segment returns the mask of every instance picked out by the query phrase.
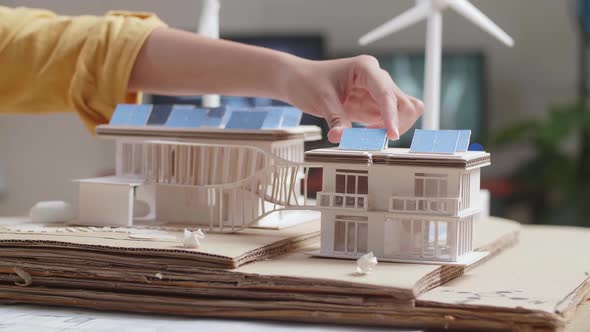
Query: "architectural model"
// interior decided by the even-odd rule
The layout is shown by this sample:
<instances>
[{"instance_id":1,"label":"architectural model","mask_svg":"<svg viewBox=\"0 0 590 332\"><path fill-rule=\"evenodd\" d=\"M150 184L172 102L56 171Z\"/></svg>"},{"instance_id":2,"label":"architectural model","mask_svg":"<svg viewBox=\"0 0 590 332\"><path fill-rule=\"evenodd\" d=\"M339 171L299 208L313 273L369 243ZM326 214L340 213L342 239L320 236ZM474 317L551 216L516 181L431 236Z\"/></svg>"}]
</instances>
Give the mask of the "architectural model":
<instances>
[{"instance_id":1,"label":"architectural model","mask_svg":"<svg viewBox=\"0 0 590 332\"><path fill-rule=\"evenodd\" d=\"M312 211L321 212L321 256L354 259L372 251L379 260L459 263L469 263L485 254L472 252L474 225L480 211L479 190L480 168L490 163L489 153L467 150L471 131L415 131L411 149L389 149L384 129L351 128L346 130L338 148L312 150L304 154L303 142L320 138L319 127L298 126L301 113L290 107L242 109L207 109L183 106L119 105L109 125L97 127L98 135L116 139L116 176L79 180L78 224L110 226L167 225L200 226L211 232L236 232L248 227L282 228L320 218ZM323 167L323 187L315 202L307 199L307 194L298 190L301 180L307 189L304 173L311 167Z\"/></svg>"},{"instance_id":2,"label":"architectural model","mask_svg":"<svg viewBox=\"0 0 590 332\"><path fill-rule=\"evenodd\" d=\"M355 259L371 251L380 261L433 262L453 264L468 264L483 258L487 253L472 251L474 231L480 211L480 168L490 164L490 154L480 151L467 151L470 131L443 130L439 131L416 130L411 149L384 148L385 131L376 129L353 129L346 130L339 148L313 150L306 153L306 161L320 164L323 168L323 187L317 198L317 207L321 212L321 250L313 254L325 257L347 258Z\"/></svg>"},{"instance_id":3,"label":"architectural model","mask_svg":"<svg viewBox=\"0 0 590 332\"><path fill-rule=\"evenodd\" d=\"M306 197L298 193L299 183L303 176L304 141L321 139L320 128L313 126L299 126L301 111L290 107L279 107L244 109L216 108L209 109L183 105L118 105L109 125L97 126L97 135L116 140L116 176L79 180L78 224L117 226L177 224L207 226L209 232L234 232L249 226L280 228L318 218L317 212L301 211L306 203Z\"/></svg>"}]
</instances>

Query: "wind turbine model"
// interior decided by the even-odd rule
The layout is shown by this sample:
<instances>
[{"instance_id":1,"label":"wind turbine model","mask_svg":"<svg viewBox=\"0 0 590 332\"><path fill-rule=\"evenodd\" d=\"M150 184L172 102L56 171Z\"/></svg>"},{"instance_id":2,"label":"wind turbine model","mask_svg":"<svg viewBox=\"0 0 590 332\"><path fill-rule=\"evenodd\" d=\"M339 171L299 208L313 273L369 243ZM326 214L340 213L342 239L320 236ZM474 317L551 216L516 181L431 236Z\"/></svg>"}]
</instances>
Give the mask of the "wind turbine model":
<instances>
[{"instance_id":1,"label":"wind turbine model","mask_svg":"<svg viewBox=\"0 0 590 332\"><path fill-rule=\"evenodd\" d=\"M219 0L205 0L203 6L201 13L198 30L197 33L210 38L219 39L219 20L220 4ZM202 107L215 108L220 106L220 95L203 95Z\"/></svg>"},{"instance_id":2,"label":"wind turbine model","mask_svg":"<svg viewBox=\"0 0 590 332\"><path fill-rule=\"evenodd\" d=\"M498 39L509 47L514 45L513 39L467 0L416 0L416 6L371 31L359 39L360 45L366 45L414 24L423 19L427 19L426 54L424 84L424 101L425 109L423 117L423 129L439 130L440 105L441 66L442 50L442 11L449 7Z\"/></svg>"}]
</instances>

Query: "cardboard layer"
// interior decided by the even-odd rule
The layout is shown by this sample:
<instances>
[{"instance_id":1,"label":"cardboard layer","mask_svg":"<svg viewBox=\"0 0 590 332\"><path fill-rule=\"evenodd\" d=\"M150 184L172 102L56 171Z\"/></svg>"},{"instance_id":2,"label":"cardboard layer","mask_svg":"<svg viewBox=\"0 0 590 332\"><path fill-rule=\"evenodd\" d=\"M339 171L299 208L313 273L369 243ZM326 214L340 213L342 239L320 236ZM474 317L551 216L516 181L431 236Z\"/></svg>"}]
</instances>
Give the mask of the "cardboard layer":
<instances>
[{"instance_id":1,"label":"cardboard layer","mask_svg":"<svg viewBox=\"0 0 590 332\"><path fill-rule=\"evenodd\" d=\"M470 269L461 277L419 296L416 302L400 305L387 300L386 296L362 296L357 292L346 295L327 293L313 295L285 290L281 292L267 292L242 286L242 292L229 291L224 295L193 293L193 287L178 287L186 293L154 292L155 287L137 286L137 291L131 290L132 284L107 282L104 286L110 285L110 290L100 289L97 281L94 286L70 280L57 281L53 287L34 284L43 278L33 275L31 285L24 287L15 286L4 278L0 278L0 301L10 303L40 303L100 309L215 317L304 321L320 323L325 322L405 327L489 330L554 331L564 327L588 289L587 272L590 268L588 260L576 254L590 251L589 230L551 227L525 227L522 233L522 240L512 248L497 254L495 258ZM153 286L172 283L164 273L161 279L153 277ZM203 285L203 289L215 291L215 287ZM23 281L13 274L11 281ZM267 262L257 262L245 266L261 265ZM379 268L391 264L378 264ZM250 298L258 294L258 299ZM390 279L397 277L392 273Z\"/></svg>"},{"instance_id":2,"label":"cardboard layer","mask_svg":"<svg viewBox=\"0 0 590 332\"><path fill-rule=\"evenodd\" d=\"M590 252L590 230L574 228L546 227L529 227L521 231L521 241L513 247L496 253L496 257L468 270L463 276L419 296L415 302L395 304L385 296L362 296L359 291L347 295L330 293L306 294L285 290L281 292L269 292L243 287L242 292L228 292L224 295L193 293L191 288L185 288L185 293L157 293L150 287L137 288L135 292L123 283L115 285L111 282L111 290L98 290L97 285L84 285L76 282L49 287L45 285L35 285L36 276L32 276L32 284L26 287L10 285L5 278L0 278L0 301L12 303L41 303L102 309L212 317L284 320L407 327L488 330L555 331L565 327L569 319L574 316L576 306L589 292L590 261L576 254ZM245 266L254 267L268 262L257 262ZM170 282L165 274L162 278L163 285ZM579 331L580 326L585 320L576 319ZM379 268L398 264L378 264ZM253 294L260 296L253 302ZM391 273L389 278L395 278L396 274ZM19 281L14 275L12 281Z\"/></svg>"},{"instance_id":3,"label":"cardboard layer","mask_svg":"<svg viewBox=\"0 0 590 332\"><path fill-rule=\"evenodd\" d=\"M588 273L590 264L583 254L590 251L590 230L553 227L525 227L518 244L503 251L492 249L515 244L507 236L519 228L511 223L492 218L490 222L481 224L479 244L495 237L493 228L504 227L505 236L490 243L486 249L493 254L483 262L460 271L461 276L437 288L427 291L445 280L445 275L456 273L452 267L439 267L414 281L412 288L417 298L404 298L394 291L393 285L410 284L411 267L430 267L417 265L380 263L372 275L356 275L351 261L329 260L308 257L304 253L309 247L273 259L244 265L235 270L201 268L192 273L157 270L148 265L122 270L115 265L84 268L82 263L71 266L75 261L61 261L62 265L43 259L24 262L21 258L0 257L0 302L43 303L101 309L216 317L287 320L410 327L460 328L482 330L554 331L566 325L576 306L589 291Z\"/></svg>"},{"instance_id":4,"label":"cardboard layer","mask_svg":"<svg viewBox=\"0 0 590 332\"><path fill-rule=\"evenodd\" d=\"M533 310L565 317L571 309L590 288L588 284L590 276L590 260L586 256L590 251L590 229L542 226L528 226L520 236L519 245L509 250L500 253L493 259L470 270L461 277L418 297L416 305L432 307L500 307L512 310Z\"/></svg>"},{"instance_id":5,"label":"cardboard layer","mask_svg":"<svg viewBox=\"0 0 590 332\"><path fill-rule=\"evenodd\" d=\"M180 260L175 264L196 266L200 265L223 268L232 268L256 260L265 259L308 244L318 239L320 223L314 221L281 230L250 229L234 234L207 234L205 239L201 240L201 249L187 249L182 246L182 228L167 227L149 228L76 227L65 225L35 225L21 219L2 218L0 222L0 247L4 252L16 247L18 251L27 250L38 251L40 255L50 253L76 256L105 257L106 262L121 260L139 260L149 258L153 261L159 259L166 261ZM115 254L113 258L108 257Z\"/></svg>"},{"instance_id":6,"label":"cardboard layer","mask_svg":"<svg viewBox=\"0 0 590 332\"><path fill-rule=\"evenodd\" d=\"M252 264L245 264L233 270L210 269L215 265L204 264L201 256L193 256L188 260L174 250L174 256L156 246L178 245L173 242L131 241L121 239L101 238L91 232L85 236L59 235L52 234L2 233L0 237L3 255L0 259L0 265L6 272L14 274L10 267L18 265L33 274L42 275L46 270L45 276L79 279L93 278L93 280L143 282L147 285L159 284L153 277L159 273L166 276L168 282L177 282L181 285L214 284L219 288L236 289L264 289L269 290L348 294L359 294L371 296L384 296L396 301L413 301L414 296L460 275L466 267L416 264L382 263L374 273L362 276L355 274L356 266L354 261L313 258L305 253L319 247L318 241L306 247L299 247L293 243L279 247L283 253L290 249L286 255ZM482 234L475 246L483 251L496 252L513 244L516 240L520 226L513 222L497 219L492 219L481 224ZM261 255L250 258L243 249L257 238L251 234L239 233L235 234L219 234L217 239L212 234L203 241L203 248L226 257L240 256L242 260L260 260ZM68 272L64 275L51 275L51 270ZM75 273L78 268L83 268L84 274ZM105 245L116 243L117 247L110 248ZM116 235L110 234L114 237L128 236L124 234ZM143 249L138 253L133 250L138 247ZM276 235L286 233L274 231ZM241 246L242 250L235 250Z\"/></svg>"},{"instance_id":7,"label":"cardboard layer","mask_svg":"<svg viewBox=\"0 0 590 332\"><path fill-rule=\"evenodd\" d=\"M298 278L302 280L330 280L380 288L385 293L389 292L409 299L423 292L462 274L466 267L453 265L438 265L395 263L383 262L371 274L360 276L355 273L356 265L355 261L310 257L306 252L319 250L319 244L287 254L278 259L259 262L255 264L241 266L235 271L245 273L255 273L259 275L265 275L281 276L285 278ZM479 234L475 241L476 251L488 251L491 255L512 245L516 242L520 228L519 224L499 218L491 218L477 225Z\"/></svg>"}]
</instances>

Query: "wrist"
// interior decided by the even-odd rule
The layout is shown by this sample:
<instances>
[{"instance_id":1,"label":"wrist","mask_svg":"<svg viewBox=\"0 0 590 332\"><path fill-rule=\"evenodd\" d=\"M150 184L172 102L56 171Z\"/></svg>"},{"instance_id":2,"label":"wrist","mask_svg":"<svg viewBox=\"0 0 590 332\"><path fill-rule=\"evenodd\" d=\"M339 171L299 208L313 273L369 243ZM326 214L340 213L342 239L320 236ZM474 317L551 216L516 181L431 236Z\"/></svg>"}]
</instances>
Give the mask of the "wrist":
<instances>
[{"instance_id":1,"label":"wrist","mask_svg":"<svg viewBox=\"0 0 590 332\"><path fill-rule=\"evenodd\" d=\"M276 99L283 101L292 105L297 104L293 97L300 88L301 85L304 81L305 73L313 62L313 61L298 57L285 53L280 53L276 60L274 71L274 88L276 95Z\"/></svg>"}]
</instances>

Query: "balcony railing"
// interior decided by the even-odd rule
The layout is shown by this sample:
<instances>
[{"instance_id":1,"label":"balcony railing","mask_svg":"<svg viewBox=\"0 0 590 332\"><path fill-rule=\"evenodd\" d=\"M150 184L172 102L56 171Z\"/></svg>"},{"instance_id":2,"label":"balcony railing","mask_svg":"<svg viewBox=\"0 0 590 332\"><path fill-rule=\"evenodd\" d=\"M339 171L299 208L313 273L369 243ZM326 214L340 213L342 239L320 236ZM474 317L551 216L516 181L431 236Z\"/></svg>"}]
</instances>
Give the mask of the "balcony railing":
<instances>
[{"instance_id":1,"label":"balcony railing","mask_svg":"<svg viewBox=\"0 0 590 332\"><path fill-rule=\"evenodd\" d=\"M338 208L363 209L366 210L368 206L368 195L358 194L332 193L334 192L317 192L317 207Z\"/></svg>"},{"instance_id":2,"label":"balcony railing","mask_svg":"<svg viewBox=\"0 0 590 332\"><path fill-rule=\"evenodd\" d=\"M391 196L389 204L389 211L392 212L419 213L424 213L453 216L458 214L461 198L450 198L428 197L418 197L410 196L406 197L398 196Z\"/></svg>"}]
</instances>

